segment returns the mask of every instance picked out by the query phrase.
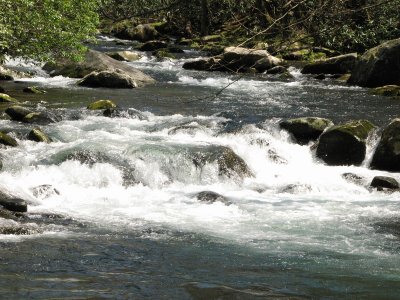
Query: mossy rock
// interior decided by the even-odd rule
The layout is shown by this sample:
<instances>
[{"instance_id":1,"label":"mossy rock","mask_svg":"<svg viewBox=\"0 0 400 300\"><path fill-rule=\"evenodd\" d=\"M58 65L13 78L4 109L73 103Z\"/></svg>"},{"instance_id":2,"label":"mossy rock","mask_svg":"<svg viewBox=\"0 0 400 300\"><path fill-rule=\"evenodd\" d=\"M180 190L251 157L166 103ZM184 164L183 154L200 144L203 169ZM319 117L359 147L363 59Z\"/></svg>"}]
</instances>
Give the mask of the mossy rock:
<instances>
[{"instance_id":1,"label":"mossy rock","mask_svg":"<svg viewBox=\"0 0 400 300\"><path fill-rule=\"evenodd\" d=\"M53 123L59 122L61 119L60 117L52 113L43 111L44 112L32 112L26 115L22 120L23 123L35 124L46 125Z\"/></svg>"},{"instance_id":2,"label":"mossy rock","mask_svg":"<svg viewBox=\"0 0 400 300\"><path fill-rule=\"evenodd\" d=\"M38 142L51 143L52 141L50 137L46 134L39 128L38 127L31 130L28 135L28 139L33 141Z\"/></svg>"},{"instance_id":3,"label":"mossy rock","mask_svg":"<svg viewBox=\"0 0 400 300\"><path fill-rule=\"evenodd\" d=\"M2 93L0 93L0 104L1 102L6 103L18 103L18 100L17 100L6 94Z\"/></svg>"},{"instance_id":4,"label":"mossy rock","mask_svg":"<svg viewBox=\"0 0 400 300\"><path fill-rule=\"evenodd\" d=\"M329 165L360 165L365 158L366 150L366 141L371 131L375 128L373 124L366 120L356 120L330 127L320 137L318 142L316 154L318 158L320 158Z\"/></svg>"},{"instance_id":5,"label":"mossy rock","mask_svg":"<svg viewBox=\"0 0 400 300\"><path fill-rule=\"evenodd\" d=\"M16 105L10 107L5 110L5 113L10 116L11 119L15 121L21 121L25 118L24 117L33 112L33 111L30 110L21 106Z\"/></svg>"},{"instance_id":6,"label":"mossy rock","mask_svg":"<svg viewBox=\"0 0 400 300\"><path fill-rule=\"evenodd\" d=\"M372 159L370 168L374 169L395 172L400 172L400 118L395 118L383 131L381 137Z\"/></svg>"},{"instance_id":7,"label":"mossy rock","mask_svg":"<svg viewBox=\"0 0 400 300\"><path fill-rule=\"evenodd\" d=\"M103 110L107 109L116 108L117 106L113 101L109 100L99 100L89 104L87 107L87 109L92 110Z\"/></svg>"},{"instance_id":8,"label":"mossy rock","mask_svg":"<svg viewBox=\"0 0 400 300\"><path fill-rule=\"evenodd\" d=\"M23 89L24 94L25 93L38 94L44 94L48 93L46 91L35 86L30 86L32 87L27 87Z\"/></svg>"},{"instance_id":9,"label":"mossy rock","mask_svg":"<svg viewBox=\"0 0 400 300\"><path fill-rule=\"evenodd\" d=\"M166 49L161 49L153 52L152 55L156 57L157 59L161 60L166 58L175 59L176 57Z\"/></svg>"},{"instance_id":10,"label":"mossy rock","mask_svg":"<svg viewBox=\"0 0 400 300\"><path fill-rule=\"evenodd\" d=\"M300 118L285 120L280 123L280 127L288 131L294 138L299 144L306 144L314 140L318 139L318 138L327 127L333 126L333 122L327 119L315 117L307 117L305 118Z\"/></svg>"},{"instance_id":11,"label":"mossy rock","mask_svg":"<svg viewBox=\"0 0 400 300\"><path fill-rule=\"evenodd\" d=\"M3 132L0 131L0 144L2 144L8 146L14 147L18 146L18 142L13 138L7 134Z\"/></svg>"},{"instance_id":12,"label":"mossy rock","mask_svg":"<svg viewBox=\"0 0 400 300\"><path fill-rule=\"evenodd\" d=\"M396 97L400 98L400 86L396 85L386 85L388 86L379 87L375 88L370 91L371 94L383 96L392 97Z\"/></svg>"}]
</instances>

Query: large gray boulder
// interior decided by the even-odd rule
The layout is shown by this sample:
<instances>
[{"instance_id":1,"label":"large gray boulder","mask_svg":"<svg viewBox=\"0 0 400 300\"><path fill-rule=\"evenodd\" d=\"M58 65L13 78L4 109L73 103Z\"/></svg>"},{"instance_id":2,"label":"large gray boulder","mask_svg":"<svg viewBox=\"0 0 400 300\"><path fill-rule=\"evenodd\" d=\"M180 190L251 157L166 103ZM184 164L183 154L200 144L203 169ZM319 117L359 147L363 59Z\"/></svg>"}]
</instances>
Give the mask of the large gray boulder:
<instances>
[{"instance_id":1,"label":"large gray boulder","mask_svg":"<svg viewBox=\"0 0 400 300\"><path fill-rule=\"evenodd\" d=\"M54 64L47 63L43 68L43 69L49 72L51 76L56 76L60 75L75 78L82 78L93 72L101 72L103 71L114 72L118 69L122 73L132 78L138 86L145 86L143 85L154 83L154 79L135 68L123 62L114 59L103 53L89 49L82 62L65 61L61 61Z\"/></svg>"},{"instance_id":2,"label":"large gray boulder","mask_svg":"<svg viewBox=\"0 0 400 300\"><path fill-rule=\"evenodd\" d=\"M130 76L122 71L118 69L114 71L105 71L97 72L95 71L87 75L81 80L78 83L78 85L83 86L97 88L95 87L118 88L127 88L125 89L135 88L138 86L135 80Z\"/></svg>"},{"instance_id":3,"label":"large gray boulder","mask_svg":"<svg viewBox=\"0 0 400 300\"><path fill-rule=\"evenodd\" d=\"M400 37L399 39L391 40L369 50L364 53L356 64L348 83L366 87L377 87L387 85L400 85Z\"/></svg>"},{"instance_id":4,"label":"large gray boulder","mask_svg":"<svg viewBox=\"0 0 400 300\"><path fill-rule=\"evenodd\" d=\"M317 147L316 156L329 165L360 165L365 158L366 152L366 141L372 129L374 129L374 125L366 120L359 120L355 121L350 121L346 123L333 126L328 129L320 136Z\"/></svg>"},{"instance_id":5,"label":"large gray boulder","mask_svg":"<svg viewBox=\"0 0 400 300\"><path fill-rule=\"evenodd\" d=\"M113 28L112 32L115 37L122 39L132 40L136 40L142 42L146 42L152 40L153 40L159 36L159 34L155 28L149 24L144 24L138 25L135 27L131 26L130 27L128 23L126 26L118 26L114 28Z\"/></svg>"},{"instance_id":6,"label":"large gray boulder","mask_svg":"<svg viewBox=\"0 0 400 300\"><path fill-rule=\"evenodd\" d=\"M343 74L350 73L353 69L356 63L357 59L357 53L352 53L329 58L325 60L319 61L305 65L301 72L304 74Z\"/></svg>"},{"instance_id":7,"label":"large gray boulder","mask_svg":"<svg viewBox=\"0 0 400 300\"><path fill-rule=\"evenodd\" d=\"M380 140L376 149L373 156L370 167L373 169L375 169L396 172L400 172L400 118L395 118L383 131Z\"/></svg>"},{"instance_id":8,"label":"large gray boulder","mask_svg":"<svg viewBox=\"0 0 400 300\"><path fill-rule=\"evenodd\" d=\"M320 135L322 134L325 129L333 125L333 122L327 119L315 117L306 117L304 118L300 118L285 120L280 123L280 127L288 131L299 144L306 144L313 140L317 140Z\"/></svg>"}]
</instances>

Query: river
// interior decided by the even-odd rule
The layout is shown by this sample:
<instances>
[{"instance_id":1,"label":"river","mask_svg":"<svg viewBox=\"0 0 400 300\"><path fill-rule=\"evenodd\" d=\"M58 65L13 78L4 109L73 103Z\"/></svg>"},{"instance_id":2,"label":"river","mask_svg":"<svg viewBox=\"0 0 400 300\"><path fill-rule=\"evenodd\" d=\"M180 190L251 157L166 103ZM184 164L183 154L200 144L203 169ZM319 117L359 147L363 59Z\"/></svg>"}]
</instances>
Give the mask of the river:
<instances>
[{"instance_id":1,"label":"river","mask_svg":"<svg viewBox=\"0 0 400 300\"><path fill-rule=\"evenodd\" d=\"M398 104L387 98L369 95L366 89L354 87L329 79L321 81L303 75L295 68L290 69L293 79L280 80L272 75L233 75L182 70L182 64L200 53L188 50L182 58L160 62L147 55L132 64L158 80L157 84L131 90L77 88L75 79L60 77L50 78L31 65L26 67L38 72L35 77L1 84L16 98L35 108L55 111L63 116L63 121L41 127L56 141L46 144L21 139L17 148L2 148L3 169L0 173L0 186L16 192L32 202L24 225L31 229L31 235L0 235L0 299L324 299L398 299L400 292L400 244L399 235L400 205L398 193L385 193L369 190L367 186L375 175L388 175L400 179L399 174L369 170L368 165L377 142L376 134L368 140L367 158L360 167L350 166L331 167L318 160L309 145L301 146L294 143L286 131L280 130L278 124L281 119L302 116L330 117L335 123L364 117L380 127L386 125L397 113ZM253 176L223 176L215 161L200 166L193 163L193 157L221 147L229 147L246 162ZM126 117L109 118L85 109L88 103L100 99L112 99L126 111ZM11 121L4 117L0 121L0 129L15 132L19 138L30 130L29 126ZM196 193L214 190L230 202L205 203L197 200ZM127 49L116 45L112 39L104 38L97 48L103 51ZM22 94L22 88L35 84L48 91L45 95ZM341 174L350 172L362 176L362 184L347 181ZM50 184L58 192L34 193L34 187ZM13 220L0 219L0 226L18 226Z\"/></svg>"}]
</instances>

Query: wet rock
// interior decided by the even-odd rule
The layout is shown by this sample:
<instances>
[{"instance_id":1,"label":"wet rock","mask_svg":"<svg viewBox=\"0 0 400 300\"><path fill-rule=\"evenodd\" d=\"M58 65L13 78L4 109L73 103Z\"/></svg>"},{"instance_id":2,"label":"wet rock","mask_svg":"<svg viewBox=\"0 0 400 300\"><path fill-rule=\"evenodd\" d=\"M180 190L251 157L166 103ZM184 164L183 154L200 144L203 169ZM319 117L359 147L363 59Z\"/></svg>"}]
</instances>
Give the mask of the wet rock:
<instances>
[{"instance_id":1,"label":"wet rock","mask_svg":"<svg viewBox=\"0 0 400 300\"><path fill-rule=\"evenodd\" d=\"M114 88L127 89L135 88L138 86L134 79L130 76L122 71L118 69L112 71L105 71L97 72L95 71L85 76L82 80L78 81L78 85L82 86L95 88L98 87Z\"/></svg>"},{"instance_id":2,"label":"wet rock","mask_svg":"<svg viewBox=\"0 0 400 300\"><path fill-rule=\"evenodd\" d=\"M45 199L55 195L60 195L60 192L55 188L51 185L47 184L43 184L45 185L42 185L32 188L32 194L37 198L41 199Z\"/></svg>"},{"instance_id":3,"label":"wet rock","mask_svg":"<svg viewBox=\"0 0 400 300\"><path fill-rule=\"evenodd\" d=\"M288 162L285 158L281 157L276 151L277 150L269 149L267 153L268 153L268 158L272 161L277 164L287 164Z\"/></svg>"},{"instance_id":4,"label":"wet rock","mask_svg":"<svg viewBox=\"0 0 400 300\"><path fill-rule=\"evenodd\" d=\"M222 59L218 58L212 58L208 59L203 59L185 62L182 67L183 67L183 69L193 70L204 71L216 71L220 69L221 67L220 63Z\"/></svg>"},{"instance_id":5,"label":"wet rock","mask_svg":"<svg viewBox=\"0 0 400 300\"><path fill-rule=\"evenodd\" d=\"M30 86L32 87L27 87L23 89L24 94L25 93L38 94L43 94L47 93L46 91L35 86Z\"/></svg>"},{"instance_id":6,"label":"wet rock","mask_svg":"<svg viewBox=\"0 0 400 300\"><path fill-rule=\"evenodd\" d=\"M400 172L400 118L395 118L383 131L380 140L376 149L373 155L370 167L373 169L375 169L396 172Z\"/></svg>"},{"instance_id":7,"label":"wet rock","mask_svg":"<svg viewBox=\"0 0 400 300\"><path fill-rule=\"evenodd\" d=\"M0 205L0 219L14 220L18 220L18 216L17 218L14 213L8 210L3 208Z\"/></svg>"},{"instance_id":8,"label":"wet rock","mask_svg":"<svg viewBox=\"0 0 400 300\"><path fill-rule=\"evenodd\" d=\"M4 88L0 86L0 94L1 94L5 93L5 89Z\"/></svg>"},{"instance_id":9,"label":"wet rock","mask_svg":"<svg viewBox=\"0 0 400 300\"><path fill-rule=\"evenodd\" d=\"M279 123L281 128L287 130L293 137L298 143L302 145L307 144L311 141L317 140L320 135L329 127L333 126L333 122L327 119L315 117L307 117L303 118L298 118L285 120Z\"/></svg>"},{"instance_id":10,"label":"wet rock","mask_svg":"<svg viewBox=\"0 0 400 300\"><path fill-rule=\"evenodd\" d=\"M158 49L160 50L153 51L152 54L154 56L159 60L168 59L174 59L176 58L174 54L171 53L165 49Z\"/></svg>"},{"instance_id":11,"label":"wet rock","mask_svg":"<svg viewBox=\"0 0 400 300\"><path fill-rule=\"evenodd\" d=\"M37 231L31 228L24 226L18 225L20 226L12 226L0 227L0 234L5 235L30 235L36 233L37 233Z\"/></svg>"},{"instance_id":12,"label":"wet rock","mask_svg":"<svg viewBox=\"0 0 400 300\"><path fill-rule=\"evenodd\" d=\"M400 86L396 85L385 85L387 86L379 87L375 88L370 91L371 94L384 96L389 97L396 97L400 98Z\"/></svg>"},{"instance_id":13,"label":"wet rock","mask_svg":"<svg viewBox=\"0 0 400 300\"><path fill-rule=\"evenodd\" d=\"M304 74L343 74L350 73L353 69L356 63L357 59L357 53L352 53L329 58L325 60L312 63L309 64L304 67L301 72Z\"/></svg>"},{"instance_id":14,"label":"wet rock","mask_svg":"<svg viewBox=\"0 0 400 300\"><path fill-rule=\"evenodd\" d=\"M107 53L107 55L116 60L121 61L130 62L139 60L141 57L140 55L134 52L130 51L116 51L118 52L113 52Z\"/></svg>"},{"instance_id":15,"label":"wet rock","mask_svg":"<svg viewBox=\"0 0 400 300\"><path fill-rule=\"evenodd\" d=\"M297 194L301 193L310 192L312 189L311 185L305 184L290 184L280 189L279 192L282 193Z\"/></svg>"},{"instance_id":16,"label":"wet rock","mask_svg":"<svg viewBox=\"0 0 400 300\"><path fill-rule=\"evenodd\" d=\"M7 146L15 147L18 146L18 142L13 138L7 134L3 132L0 131L0 144Z\"/></svg>"},{"instance_id":17,"label":"wet rock","mask_svg":"<svg viewBox=\"0 0 400 300\"><path fill-rule=\"evenodd\" d=\"M17 101L15 98L13 98L6 94L2 93L0 93L0 103L18 103L18 99Z\"/></svg>"},{"instance_id":18,"label":"wet rock","mask_svg":"<svg viewBox=\"0 0 400 300\"><path fill-rule=\"evenodd\" d=\"M288 72L287 68L283 66L276 66L274 67L273 67L267 70L267 74L275 75L276 74L281 74L287 72Z\"/></svg>"},{"instance_id":19,"label":"wet rock","mask_svg":"<svg viewBox=\"0 0 400 300\"><path fill-rule=\"evenodd\" d=\"M333 126L328 129L320 136L316 153L317 157L321 159L329 165L360 165L365 158L366 150L366 141L370 132L374 129L374 125L366 120L357 120L334 126Z\"/></svg>"},{"instance_id":20,"label":"wet rock","mask_svg":"<svg viewBox=\"0 0 400 300\"><path fill-rule=\"evenodd\" d=\"M126 118L143 120L147 120L148 118L141 111L131 108L127 109L115 108L107 108L103 113L104 116L112 118Z\"/></svg>"},{"instance_id":21,"label":"wet rock","mask_svg":"<svg viewBox=\"0 0 400 300\"><path fill-rule=\"evenodd\" d=\"M38 127L31 130L28 135L28 139L32 141L38 142L51 143L52 141L52 139L45 133L39 128Z\"/></svg>"},{"instance_id":22,"label":"wet rock","mask_svg":"<svg viewBox=\"0 0 400 300\"><path fill-rule=\"evenodd\" d=\"M216 162L218 166L219 175L222 176L243 178L244 177L249 177L254 176L243 159L236 154L233 150L227 147L221 146L213 146L204 151L194 153L193 158L193 162L195 166L201 168L208 163Z\"/></svg>"},{"instance_id":23,"label":"wet rock","mask_svg":"<svg viewBox=\"0 0 400 300\"><path fill-rule=\"evenodd\" d=\"M42 111L40 112L32 112L26 115L22 120L23 123L37 124L40 125L46 125L54 123L61 121L60 117L51 112L46 111Z\"/></svg>"},{"instance_id":24,"label":"wet rock","mask_svg":"<svg viewBox=\"0 0 400 300\"><path fill-rule=\"evenodd\" d=\"M372 181L370 185L370 187L375 188L379 191L386 190L398 190L400 187L400 186L397 180L391 177L385 176L375 176Z\"/></svg>"},{"instance_id":25,"label":"wet rock","mask_svg":"<svg viewBox=\"0 0 400 300\"><path fill-rule=\"evenodd\" d=\"M400 85L400 38L398 38L384 43L365 52L357 62L349 80L348 83L366 87L376 87L388 85Z\"/></svg>"},{"instance_id":26,"label":"wet rock","mask_svg":"<svg viewBox=\"0 0 400 300\"><path fill-rule=\"evenodd\" d=\"M13 81L14 79L14 77L8 74L2 73L0 71L0 81Z\"/></svg>"},{"instance_id":27,"label":"wet rock","mask_svg":"<svg viewBox=\"0 0 400 300\"><path fill-rule=\"evenodd\" d=\"M217 193L210 191L205 191L198 193L196 196L197 200L208 203L222 202L224 204L229 205L232 203L229 201L223 196Z\"/></svg>"},{"instance_id":28,"label":"wet rock","mask_svg":"<svg viewBox=\"0 0 400 300\"><path fill-rule=\"evenodd\" d=\"M201 127L197 125L181 125L173 128L168 131L168 135L173 135L181 133L192 135L196 134L200 129L201 131Z\"/></svg>"},{"instance_id":29,"label":"wet rock","mask_svg":"<svg viewBox=\"0 0 400 300\"><path fill-rule=\"evenodd\" d=\"M101 163L108 162L109 158L104 154L99 152L95 152L90 150L76 150L66 156L66 160L73 160L78 161L83 164L87 164L91 166L96 163Z\"/></svg>"},{"instance_id":30,"label":"wet rock","mask_svg":"<svg viewBox=\"0 0 400 300\"><path fill-rule=\"evenodd\" d=\"M159 41L155 40L156 41L149 41L142 45L142 46L138 48L138 50L143 51L154 51L160 49L167 48L168 46L168 44L167 43L163 41Z\"/></svg>"},{"instance_id":31,"label":"wet rock","mask_svg":"<svg viewBox=\"0 0 400 300\"><path fill-rule=\"evenodd\" d=\"M97 51L89 50L86 54L83 61L79 62L68 61L66 60L60 61L55 64L47 64L42 68L51 74L51 76L56 76L61 75L67 77L78 78L82 78L93 72L100 72L104 71L113 72L118 69L131 78L138 86L142 86L156 82L152 78L130 65L114 59L103 53Z\"/></svg>"},{"instance_id":32,"label":"wet rock","mask_svg":"<svg viewBox=\"0 0 400 300\"><path fill-rule=\"evenodd\" d=\"M345 173L341 175L346 181L359 185L362 185L365 180L365 178L356 174L352 173Z\"/></svg>"},{"instance_id":33,"label":"wet rock","mask_svg":"<svg viewBox=\"0 0 400 300\"><path fill-rule=\"evenodd\" d=\"M17 106L12 106L6 109L5 111L7 115L9 115L12 120L17 121L21 121L25 118L24 117L31 113L33 113L34 112L30 110L21 106L19 106L15 105Z\"/></svg>"},{"instance_id":34,"label":"wet rock","mask_svg":"<svg viewBox=\"0 0 400 300\"><path fill-rule=\"evenodd\" d=\"M10 211L17 212L27 212L27 202L24 200L9 193L4 191L0 191L0 205L4 208Z\"/></svg>"},{"instance_id":35,"label":"wet rock","mask_svg":"<svg viewBox=\"0 0 400 300\"><path fill-rule=\"evenodd\" d=\"M117 105L111 100L97 100L97 101L90 103L87 107L87 109L92 110L97 110L112 109L117 107Z\"/></svg>"},{"instance_id":36,"label":"wet rock","mask_svg":"<svg viewBox=\"0 0 400 300\"><path fill-rule=\"evenodd\" d=\"M315 76L314 75L314 79L321 80L325 80L326 79L326 75L324 74L319 74Z\"/></svg>"}]
</instances>

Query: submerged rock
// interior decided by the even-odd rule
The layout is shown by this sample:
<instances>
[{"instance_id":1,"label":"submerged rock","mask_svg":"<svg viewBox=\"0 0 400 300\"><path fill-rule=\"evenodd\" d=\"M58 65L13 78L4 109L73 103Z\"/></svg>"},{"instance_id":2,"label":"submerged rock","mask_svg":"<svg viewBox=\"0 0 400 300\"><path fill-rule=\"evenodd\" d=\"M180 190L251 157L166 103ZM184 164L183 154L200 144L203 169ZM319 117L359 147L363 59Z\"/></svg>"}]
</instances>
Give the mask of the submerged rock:
<instances>
[{"instance_id":1,"label":"submerged rock","mask_svg":"<svg viewBox=\"0 0 400 300\"><path fill-rule=\"evenodd\" d=\"M47 93L46 91L35 86L30 86L32 87L27 87L23 89L23 92L27 93L36 94L43 94Z\"/></svg>"},{"instance_id":2,"label":"submerged rock","mask_svg":"<svg viewBox=\"0 0 400 300\"><path fill-rule=\"evenodd\" d=\"M299 118L291 119L280 122L280 127L288 131L294 138L298 143L303 145L315 140L321 135L326 128L333 126L333 122L327 119L315 117L308 117L304 118Z\"/></svg>"},{"instance_id":3,"label":"submerged rock","mask_svg":"<svg viewBox=\"0 0 400 300\"><path fill-rule=\"evenodd\" d=\"M1 94L5 93L5 89L4 88L0 86L0 94Z\"/></svg>"},{"instance_id":4,"label":"submerged rock","mask_svg":"<svg viewBox=\"0 0 400 300\"><path fill-rule=\"evenodd\" d=\"M343 178L349 182L359 185L362 185L365 180L365 178L356 174L352 173L345 173L341 175Z\"/></svg>"},{"instance_id":5,"label":"submerged rock","mask_svg":"<svg viewBox=\"0 0 400 300\"><path fill-rule=\"evenodd\" d=\"M31 130L28 135L28 139L33 141L38 142L51 143L52 141L53 140L39 128L38 127Z\"/></svg>"},{"instance_id":6,"label":"submerged rock","mask_svg":"<svg viewBox=\"0 0 400 300\"><path fill-rule=\"evenodd\" d=\"M18 99L17 101L15 98L13 98L7 94L1 93L0 94L0 104L1 102L6 103L18 103Z\"/></svg>"},{"instance_id":7,"label":"submerged rock","mask_svg":"<svg viewBox=\"0 0 400 300\"><path fill-rule=\"evenodd\" d=\"M112 109L117 107L117 105L111 100L97 100L97 101L90 103L87 107L87 109L92 110L97 110Z\"/></svg>"},{"instance_id":8,"label":"submerged rock","mask_svg":"<svg viewBox=\"0 0 400 300\"><path fill-rule=\"evenodd\" d=\"M370 185L372 188L376 188L379 191L386 190L384 189L391 190L398 190L400 187L400 186L397 180L391 177L385 176L377 176L375 177L374 177Z\"/></svg>"},{"instance_id":9,"label":"submerged rock","mask_svg":"<svg viewBox=\"0 0 400 300\"><path fill-rule=\"evenodd\" d=\"M0 144L7 146L15 147L18 146L18 142L13 138L7 134L3 132L0 131Z\"/></svg>"},{"instance_id":10,"label":"submerged rock","mask_svg":"<svg viewBox=\"0 0 400 300\"><path fill-rule=\"evenodd\" d=\"M50 73L51 76L56 76L61 75L67 77L78 78L82 78L93 72L100 72L104 71L113 72L118 69L122 71L124 75L128 76L139 86L145 86L143 85L154 83L154 79L128 64L114 59L103 53L93 50L89 50L86 54L83 61L79 62L67 61L60 61L55 64L46 64L43 68Z\"/></svg>"},{"instance_id":11,"label":"submerged rock","mask_svg":"<svg viewBox=\"0 0 400 300\"><path fill-rule=\"evenodd\" d=\"M197 194L196 197L199 201L209 203L211 204L217 202L221 202L226 205L228 205L233 204L229 201L223 196L217 193L210 191L204 191Z\"/></svg>"},{"instance_id":12,"label":"submerged rock","mask_svg":"<svg viewBox=\"0 0 400 300\"><path fill-rule=\"evenodd\" d=\"M45 199L50 197L54 195L60 195L60 192L50 184L46 184L42 185L32 188L32 194L37 198L41 199Z\"/></svg>"},{"instance_id":13,"label":"submerged rock","mask_svg":"<svg viewBox=\"0 0 400 300\"><path fill-rule=\"evenodd\" d=\"M0 205L4 208L10 211L17 212L27 212L27 202L24 200L14 196L14 195L7 193L9 192L0 191Z\"/></svg>"},{"instance_id":14,"label":"submerged rock","mask_svg":"<svg viewBox=\"0 0 400 300\"><path fill-rule=\"evenodd\" d=\"M357 120L334 126L328 129L320 136L316 151L317 157L321 159L329 165L360 165L365 158L366 150L366 141L370 132L374 129L374 125L366 120Z\"/></svg>"},{"instance_id":15,"label":"submerged rock","mask_svg":"<svg viewBox=\"0 0 400 300\"><path fill-rule=\"evenodd\" d=\"M96 87L117 88L128 89L135 88L138 86L134 79L130 76L122 71L117 69L113 71L105 71L97 72L95 71L87 75L81 80L78 83L78 85L87 87L91 87L96 88Z\"/></svg>"},{"instance_id":16,"label":"submerged rock","mask_svg":"<svg viewBox=\"0 0 400 300\"><path fill-rule=\"evenodd\" d=\"M356 63L357 59L357 53L352 53L329 58L328 59L308 64L300 71L304 74L343 74L350 73L353 69Z\"/></svg>"},{"instance_id":17,"label":"submerged rock","mask_svg":"<svg viewBox=\"0 0 400 300\"><path fill-rule=\"evenodd\" d=\"M307 184L290 184L286 186L285 186L279 190L280 193L299 194L310 192L312 189L311 185Z\"/></svg>"},{"instance_id":18,"label":"submerged rock","mask_svg":"<svg viewBox=\"0 0 400 300\"><path fill-rule=\"evenodd\" d=\"M373 169L375 169L396 172L400 172L400 118L395 118L383 131L380 140L376 149L373 155L370 167Z\"/></svg>"},{"instance_id":19,"label":"submerged rock","mask_svg":"<svg viewBox=\"0 0 400 300\"><path fill-rule=\"evenodd\" d=\"M398 38L384 43L365 52L356 64L348 83L366 87L376 87L388 85L400 85L400 38Z\"/></svg>"}]
</instances>

